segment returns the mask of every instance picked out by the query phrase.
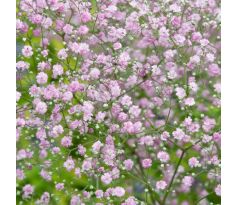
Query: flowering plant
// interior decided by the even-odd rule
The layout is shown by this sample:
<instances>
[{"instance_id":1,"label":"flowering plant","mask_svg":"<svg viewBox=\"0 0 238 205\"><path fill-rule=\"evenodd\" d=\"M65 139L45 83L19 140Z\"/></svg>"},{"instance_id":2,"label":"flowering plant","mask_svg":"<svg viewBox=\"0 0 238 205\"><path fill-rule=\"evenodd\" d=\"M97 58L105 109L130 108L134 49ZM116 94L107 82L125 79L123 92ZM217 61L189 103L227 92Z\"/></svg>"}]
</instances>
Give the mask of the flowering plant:
<instances>
[{"instance_id":1,"label":"flowering plant","mask_svg":"<svg viewBox=\"0 0 238 205\"><path fill-rule=\"evenodd\" d=\"M17 35L17 61L16 65L17 89L16 95L17 107L16 133L17 137L16 171L17 181L17 204L68 204L73 205L94 204L99 205L116 204L125 205L148 204L158 205L219 204L221 191L220 178L220 26L220 2L216 0L110 0L18 0L17 7L16 31Z\"/></svg>"}]
</instances>

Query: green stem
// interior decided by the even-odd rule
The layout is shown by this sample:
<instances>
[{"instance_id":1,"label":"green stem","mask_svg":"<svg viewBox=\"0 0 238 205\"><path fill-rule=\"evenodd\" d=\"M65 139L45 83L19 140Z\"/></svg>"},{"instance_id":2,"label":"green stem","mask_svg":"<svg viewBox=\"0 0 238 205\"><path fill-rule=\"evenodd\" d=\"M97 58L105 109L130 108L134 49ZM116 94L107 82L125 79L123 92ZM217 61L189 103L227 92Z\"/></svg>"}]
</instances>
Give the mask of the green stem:
<instances>
[{"instance_id":1,"label":"green stem","mask_svg":"<svg viewBox=\"0 0 238 205\"><path fill-rule=\"evenodd\" d=\"M186 151L184 150L183 150L180 157L175 169L175 170L171 179L168 187L165 194L163 199L161 205L165 205L166 200L171 191L172 186L176 175L178 171L178 169L181 163Z\"/></svg>"}]
</instances>

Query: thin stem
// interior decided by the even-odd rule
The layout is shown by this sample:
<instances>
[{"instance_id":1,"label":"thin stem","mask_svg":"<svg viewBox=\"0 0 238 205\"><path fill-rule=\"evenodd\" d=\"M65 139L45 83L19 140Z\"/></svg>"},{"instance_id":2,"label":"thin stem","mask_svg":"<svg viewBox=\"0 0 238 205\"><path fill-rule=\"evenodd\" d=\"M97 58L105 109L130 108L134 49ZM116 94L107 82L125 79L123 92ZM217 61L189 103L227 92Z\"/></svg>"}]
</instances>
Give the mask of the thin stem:
<instances>
[{"instance_id":1,"label":"thin stem","mask_svg":"<svg viewBox=\"0 0 238 205\"><path fill-rule=\"evenodd\" d=\"M215 192L211 192L213 193L210 193L204 196L198 200L195 204L196 205L200 204L198 203L205 199L209 196Z\"/></svg>"},{"instance_id":2,"label":"thin stem","mask_svg":"<svg viewBox=\"0 0 238 205\"><path fill-rule=\"evenodd\" d=\"M165 205L166 200L168 196L170 193L175 177L178 171L178 169L181 163L186 151L184 150L183 150L180 157L175 169L174 173L171 179L168 187L165 194L163 199L161 205Z\"/></svg>"}]
</instances>

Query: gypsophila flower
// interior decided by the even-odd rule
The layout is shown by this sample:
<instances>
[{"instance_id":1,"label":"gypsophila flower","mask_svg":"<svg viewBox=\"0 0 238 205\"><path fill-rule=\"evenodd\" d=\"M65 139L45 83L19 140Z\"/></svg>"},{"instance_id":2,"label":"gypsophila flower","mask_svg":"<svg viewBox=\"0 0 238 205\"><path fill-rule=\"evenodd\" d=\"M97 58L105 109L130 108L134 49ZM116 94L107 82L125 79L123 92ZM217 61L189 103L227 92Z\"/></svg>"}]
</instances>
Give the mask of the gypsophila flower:
<instances>
[{"instance_id":1,"label":"gypsophila flower","mask_svg":"<svg viewBox=\"0 0 238 205\"><path fill-rule=\"evenodd\" d=\"M221 185L220 184L216 186L215 191L216 195L221 196Z\"/></svg>"},{"instance_id":2,"label":"gypsophila flower","mask_svg":"<svg viewBox=\"0 0 238 205\"><path fill-rule=\"evenodd\" d=\"M22 52L23 56L27 57L31 57L33 54L32 47L30 46L24 46L22 50Z\"/></svg>"},{"instance_id":3,"label":"gypsophila flower","mask_svg":"<svg viewBox=\"0 0 238 205\"><path fill-rule=\"evenodd\" d=\"M47 107L46 103L42 102L38 102L35 109L37 113L41 114L45 114L47 111Z\"/></svg>"},{"instance_id":4,"label":"gypsophila flower","mask_svg":"<svg viewBox=\"0 0 238 205\"><path fill-rule=\"evenodd\" d=\"M161 151L157 153L157 158L162 162L167 162L170 158L168 154L169 153L163 152L165 151Z\"/></svg>"},{"instance_id":5,"label":"gypsophila flower","mask_svg":"<svg viewBox=\"0 0 238 205\"><path fill-rule=\"evenodd\" d=\"M142 164L143 168L148 168L152 166L152 160L150 159L144 159L143 161L142 159Z\"/></svg>"},{"instance_id":6,"label":"gypsophila flower","mask_svg":"<svg viewBox=\"0 0 238 205\"><path fill-rule=\"evenodd\" d=\"M197 158L193 157L189 159L188 163L191 168L195 167L199 167L200 165L200 164Z\"/></svg>"},{"instance_id":7,"label":"gypsophila flower","mask_svg":"<svg viewBox=\"0 0 238 205\"><path fill-rule=\"evenodd\" d=\"M159 190L164 190L166 188L167 184L165 181L161 180L159 181L157 181L156 184L156 189Z\"/></svg>"},{"instance_id":8,"label":"gypsophila flower","mask_svg":"<svg viewBox=\"0 0 238 205\"><path fill-rule=\"evenodd\" d=\"M23 189L23 198L29 198L30 196L30 194L31 196L34 190L33 186L29 184L28 184L24 186Z\"/></svg>"},{"instance_id":9,"label":"gypsophila flower","mask_svg":"<svg viewBox=\"0 0 238 205\"><path fill-rule=\"evenodd\" d=\"M101 176L101 181L105 184L110 184L112 182L112 178L110 174L108 173L106 173Z\"/></svg>"}]
</instances>

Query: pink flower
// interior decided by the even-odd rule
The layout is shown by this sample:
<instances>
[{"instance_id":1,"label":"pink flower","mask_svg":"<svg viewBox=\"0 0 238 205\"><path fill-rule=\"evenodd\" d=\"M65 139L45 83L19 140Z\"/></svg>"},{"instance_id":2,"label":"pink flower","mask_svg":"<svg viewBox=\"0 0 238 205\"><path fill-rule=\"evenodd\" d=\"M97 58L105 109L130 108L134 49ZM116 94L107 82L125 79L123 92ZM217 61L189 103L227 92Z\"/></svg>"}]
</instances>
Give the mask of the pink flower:
<instances>
[{"instance_id":1,"label":"pink flower","mask_svg":"<svg viewBox=\"0 0 238 205\"><path fill-rule=\"evenodd\" d=\"M64 167L68 170L66 171L72 171L70 170L74 169L75 165L74 160L72 158L68 158L64 163Z\"/></svg>"},{"instance_id":2,"label":"pink flower","mask_svg":"<svg viewBox=\"0 0 238 205\"><path fill-rule=\"evenodd\" d=\"M72 145L72 138L70 136L66 136L62 138L61 141L61 145L64 147L68 147Z\"/></svg>"},{"instance_id":3,"label":"pink flower","mask_svg":"<svg viewBox=\"0 0 238 205\"><path fill-rule=\"evenodd\" d=\"M61 49L58 53L58 57L63 60L67 58L68 56L66 49Z\"/></svg>"},{"instance_id":4,"label":"pink flower","mask_svg":"<svg viewBox=\"0 0 238 205\"><path fill-rule=\"evenodd\" d=\"M97 198L102 198L103 196L103 191L101 190L97 190L96 189L95 194Z\"/></svg>"},{"instance_id":5,"label":"pink flower","mask_svg":"<svg viewBox=\"0 0 238 205\"><path fill-rule=\"evenodd\" d=\"M85 11L81 13L81 21L84 23L86 23L91 20L91 14L87 11Z\"/></svg>"},{"instance_id":6,"label":"pink flower","mask_svg":"<svg viewBox=\"0 0 238 205\"><path fill-rule=\"evenodd\" d=\"M196 105L195 104L194 98L190 97L186 98L184 101L185 105L190 106Z\"/></svg>"},{"instance_id":7,"label":"pink flower","mask_svg":"<svg viewBox=\"0 0 238 205\"><path fill-rule=\"evenodd\" d=\"M75 168L75 175L80 178L81 176L81 169L79 168Z\"/></svg>"},{"instance_id":8,"label":"pink flower","mask_svg":"<svg viewBox=\"0 0 238 205\"><path fill-rule=\"evenodd\" d=\"M103 145L100 141L95 142L92 146L92 152L95 154L99 153L100 150Z\"/></svg>"},{"instance_id":9,"label":"pink flower","mask_svg":"<svg viewBox=\"0 0 238 205\"><path fill-rule=\"evenodd\" d=\"M47 83L48 77L48 75L46 73L42 72L38 73L38 75L36 77L37 83L39 84L43 84Z\"/></svg>"},{"instance_id":10,"label":"pink flower","mask_svg":"<svg viewBox=\"0 0 238 205\"><path fill-rule=\"evenodd\" d=\"M94 79L94 80L99 78L100 74L100 70L96 68L93 68L89 74L92 79Z\"/></svg>"},{"instance_id":11,"label":"pink flower","mask_svg":"<svg viewBox=\"0 0 238 205\"><path fill-rule=\"evenodd\" d=\"M63 93L62 100L65 102L71 101L73 97L73 96L72 92L68 91L67 91Z\"/></svg>"},{"instance_id":12,"label":"pink flower","mask_svg":"<svg viewBox=\"0 0 238 205\"><path fill-rule=\"evenodd\" d=\"M41 197L39 203L41 203L45 205L48 205L50 201L50 194L48 192L44 192Z\"/></svg>"},{"instance_id":13,"label":"pink flower","mask_svg":"<svg viewBox=\"0 0 238 205\"><path fill-rule=\"evenodd\" d=\"M221 196L221 186L222 185L218 184L215 189L215 192L217 196Z\"/></svg>"},{"instance_id":14,"label":"pink flower","mask_svg":"<svg viewBox=\"0 0 238 205\"><path fill-rule=\"evenodd\" d=\"M84 35L88 33L89 29L87 26L83 25L81 25L78 29L78 31L77 31L79 35Z\"/></svg>"},{"instance_id":15,"label":"pink flower","mask_svg":"<svg viewBox=\"0 0 238 205\"><path fill-rule=\"evenodd\" d=\"M54 125L52 132L55 138L56 137L57 137L64 132L64 130L62 126L60 125L56 125L55 127Z\"/></svg>"},{"instance_id":16,"label":"pink flower","mask_svg":"<svg viewBox=\"0 0 238 205\"><path fill-rule=\"evenodd\" d=\"M81 84L77 81L72 81L69 86L69 91L74 92L72 93L79 91L83 91L84 88L82 84Z\"/></svg>"},{"instance_id":17,"label":"pink flower","mask_svg":"<svg viewBox=\"0 0 238 205\"><path fill-rule=\"evenodd\" d=\"M89 51L89 45L85 43L79 43L79 44L75 42L72 43L71 41L69 44L69 47L74 53L83 55L83 56L89 53L90 49Z\"/></svg>"},{"instance_id":18,"label":"pink flower","mask_svg":"<svg viewBox=\"0 0 238 205\"><path fill-rule=\"evenodd\" d=\"M190 176L185 176L182 180L183 185L186 187L191 187L193 182L194 182L194 178Z\"/></svg>"},{"instance_id":19,"label":"pink flower","mask_svg":"<svg viewBox=\"0 0 238 205\"><path fill-rule=\"evenodd\" d=\"M156 184L156 189L159 190L163 190L167 187L167 183L165 181L161 180L159 181L157 181Z\"/></svg>"},{"instance_id":20,"label":"pink flower","mask_svg":"<svg viewBox=\"0 0 238 205\"><path fill-rule=\"evenodd\" d=\"M200 164L198 160L196 159L198 158L193 157L191 159L190 157L188 164L189 162L189 166L192 168L201 166L200 165Z\"/></svg>"},{"instance_id":21,"label":"pink flower","mask_svg":"<svg viewBox=\"0 0 238 205\"><path fill-rule=\"evenodd\" d=\"M132 105L131 97L127 95L124 95L121 99L120 101L122 105L128 106Z\"/></svg>"},{"instance_id":22,"label":"pink flower","mask_svg":"<svg viewBox=\"0 0 238 205\"><path fill-rule=\"evenodd\" d=\"M121 43L117 42L113 44L113 46L114 50L118 50L118 49L122 48L122 47Z\"/></svg>"},{"instance_id":23,"label":"pink flower","mask_svg":"<svg viewBox=\"0 0 238 205\"><path fill-rule=\"evenodd\" d=\"M210 66L209 64L208 73L209 75L213 77L221 75L220 74L220 69L217 64L211 64Z\"/></svg>"},{"instance_id":24,"label":"pink flower","mask_svg":"<svg viewBox=\"0 0 238 205\"><path fill-rule=\"evenodd\" d=\"M123 70L128 64L131 58L130 57L129 53L127 52L122 52L119 57L119 64L123 67L121 69Z\"/></svg>"},{"instance_id":25,"label":"pink flower","mask_svg":"<svg viewBox=\"0 0 238 205\"><path fill-rule=\"evenodd\" d=\"M96 120L99 122L103 122L104 119L106 115L106 112L99 112L96 116Z\"/></svg>"},{"instance_id":26,"label":"pink flower","mask_svg":"<svg viewBox=\"0 0 238 205\"><path fill-rule=\"evenodd\" d=\"M53 78L57 78L57 77L62 75L64 71L63 72L63 67L59 64L57 64L53 66Z\"/></svg>"},{"instance_id":27,"label":"pink flower","mask_svg":"<svg viewBox=\"0 0 238 205\"><path fill-rule=\"evenodd\" d=\"M24 46L22 50L22 52L23 56L27 57L31 57L33 55L33 51L31 46Z\"/></svg>"},{"instance_id":28,"label":"pink flower","mask_svg":"<svg viewBox=\"0 0 238 205\"><path fill-rule=\"evenodd\" d=\"M24 186L23 189L23 198L29 198L30 196L30 194L31 196L34 190L34 187L32 185L28 184Z\"/></svg>"},{"instance_id":29,"label":"pink flower","mask_svg":"<svg viewBox=\"0 0 238 205\"><path fill-rule=\"evenodd\" d=\"M86 148L84 146L80 145L78 145L78 151L81 156L83 156L85 154L86 150Z\"/></svg>"},{"instance_id":30,"label":"pink flower","mask_svg":"<svg viewBox=\"0 0 238 205\"><path fill-rule=\"evenodd\" d=\"M179 99L183 99L186 95L186 93L184 89L180 87L178 87L174 90L176 90L176 94Z\"/></svg>"},{"instance_id":31,"label":"pink flower","mask_svg":"<svg viewBox=\"0 0 238 205\"><path fill-rule=\"evenodd\" d=\"M175 139L180 140L182 140L185 136L185 134L182 129L178 128L171 134L173 135Z\"/></svg>"},{"instance_id":32,"label":"pink flower","mask_svg":"<svg viewBox=\"0 0 238 205\"><path fill-rule=\"evenodd\" d=\"M24 61L19 61L16 63L16 67L17 69L22 71L30 69L29 68L30 64Z\"/></svg>"},{"instance_id":33,"label":"pink flower","mask_svg":"<svg viewBox=\"0 0 238 205\"><path fill-rule=\"evenodd\" d=\"M57 183L55 186L56 189L59 190L63 190L64 188L64 183Z\"/></svg>"},{"instance_id":34,"label":"pink flower","mask_svg":"<svg viewBox=\"0 0 238 205\"><path fill-rule=\"evenodd\" d=\"M170 158L167 152L161 151L157 153L157 157L160 161L165 163L166 161L167 163Z\"/></svg>"},{"instance_id":35,"label":"pink flower","mask_svg":"<svg viewBox=\"0 0 238 205\"><path fill-rule=\"evenodd\" d=\"M84 160L82 165L82 169L83 171L87 171L91 169L92 169L92 159L90 158L88 158Z\"/></svg>"},{"instance_id":36,"label":"pink flower","mask_svg":"<svg viewBox=\"0 0 238 205\"><path fill-rule=\"evenodd\" d=\"M170 136L170 134L166 131L164 131L161 135L160 139L164 141L166 141Z\"/></svg>"},{"instance_id":37,"label":"pink flower","mask_svg":"<svg viewBox=\"0 0 238 205\"><path fill-rule=\"evenodd\" d=\"M16 169L16 175L17 179L22 180L26 177L25 176L24 171L20 169Z\"/></svg>"},{"instance_id":38,"label":"pink flower","mask_svg":"<svg viewBox=\"0 0 238 205\"><path fill-rule=\"evenodd\" d=\"M125 200L125 202L120 205L137 205L138 203L135 198L136 197L129 197L129 198Z\"/></svg>"},{"instance_id":39,"label":"pink flower","mask_svg":"<svg viewBox=\"0 0 238 205\"><path fill-rule=\"evenodd\" d=\"M42 102L38 102L35 109L37 113L41 114L45 114L47 111L47 107L46 103Z\"/></svg>"},{"instance_id":40,"label":"pink flower","mask_svg":"<svg viewBox=\"0 0 238 205\"><path fill-rule=\"evenodd\" d=\"M132 170L134 163L131 159L128 159L123 162L123 163L125 167L125 169L129 171L130 170Z\"/></svg>"},{"instance_id":41,"label":"pink flower","mask_svg":"<svg viewBox=\"0 0 238 205\"><path fill-rule=\"evenodd\" d=\"M63 27L63 31L67 34L70 35L73 31L73 26L69 25L71 24L67 24Z\"/></svg>"},{"instance_id":42,"label":"pink flower","mask_svg":"<svg viewBox=\"0 0 238 205\"><path fill-rule=\"evenodd\" d=\"M143 161L142 159L142 164L143 168L147 168L146 169L152 166L152 160L150 159L144 159Z\"/></svg>"},{"instance_id":43,"label":"pink flower","mask_svg":"<svg viewBox=\"0 0 238 205\"><path fill-rule=\"evenodd\" d=\"M70 201L70 205L79 205L80 203L80 197L76 195L73 195Z\"/></svg>"},{"instance_id":44,"label":"pink flower","mask_svg":"<svg viewBox=\"0 0 238 205\"><path fill-rule=\"evenodd\" d=\"M125 189L121 187L115 187L114 189L113 187L112 196L114 196L121 197L125 195Z\"/></svg>"},{"instance_id":45,"label":"pink flower","mask_svg":"<svg viewBox=\"0 0 238 205\"><path fill-rule=\"evenodd\" d=\"M186 39L183 35L177 34L175 34L174 37L175 41L177 45L182 46L184 45Z\"/></svg>"},{"instance_id":46,"label":"pink flower","mask_svg":"<svg viewBox=\"0 0 238 205\"><path fill-rule=\"evenodd\" d=\"M51 181L52 179L52 178L51 174L47 171L43 169L42 169L40 173L41 177L47 181Z\"/></svg>"},{"instance_id":47,"label":"pink flower","mask_svg":"<svg viewBox=\"0 0 238 205\"><path fill-rule=\"evenodd\" d=\"M112 178L110 174L108 173L106 173L101 176L101 181L105 184L107 185L111 183L112 182Z\"/></svg>"},{"instance_id":48,"label":"pink flower","mask_svg":"<svg viewBox=\"0 0 238 205\"><path fill-rule=\"evenodd\" d=\"M17 91L16 92L16 102L18 102L19 101L21 97L21 93Z\"/></svg>"}]
</instances>

